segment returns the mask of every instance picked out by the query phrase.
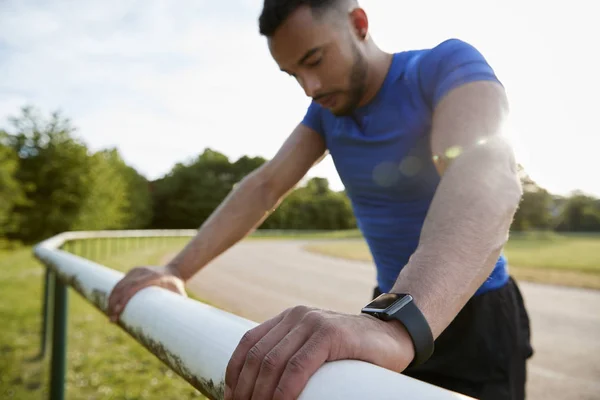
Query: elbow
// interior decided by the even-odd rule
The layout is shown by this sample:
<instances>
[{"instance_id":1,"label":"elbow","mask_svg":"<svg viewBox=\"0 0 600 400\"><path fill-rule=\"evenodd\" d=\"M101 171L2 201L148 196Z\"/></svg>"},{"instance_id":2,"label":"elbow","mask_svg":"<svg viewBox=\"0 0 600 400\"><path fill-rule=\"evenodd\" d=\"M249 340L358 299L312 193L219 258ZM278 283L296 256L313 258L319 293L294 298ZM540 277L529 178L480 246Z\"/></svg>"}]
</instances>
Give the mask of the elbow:
<instances>
[{"instance_id":1,"label":"elbow","mask_svg":"<svg viewBox=\"0 0 600 400\"><path fill-rule=\"evenodd\" d=\"M487 161L486 171L489 171L488 180L488 190L492 191L497 197L499 208L512 215L515 213L520 203L523 193L523 189L518 171L518 167L513 148L508 139L502 136L498 136L490 139L482 148L483 153L482 155Z\"/></svg>"},{"instance_id":2,"label":"elbow","mask_svg":"<svg viewBox=\"0 0 600 400\"><path fill-rule=\"evenodd\" d=\"M504 210L509 217L511 221L514 217L517 211L521 201L523 193L523 189L519 178L517 174L511 172L507 172L506 177L503 182L501 186L503 195L503 201L501 205Z\"/></svg>"}]
</instances>

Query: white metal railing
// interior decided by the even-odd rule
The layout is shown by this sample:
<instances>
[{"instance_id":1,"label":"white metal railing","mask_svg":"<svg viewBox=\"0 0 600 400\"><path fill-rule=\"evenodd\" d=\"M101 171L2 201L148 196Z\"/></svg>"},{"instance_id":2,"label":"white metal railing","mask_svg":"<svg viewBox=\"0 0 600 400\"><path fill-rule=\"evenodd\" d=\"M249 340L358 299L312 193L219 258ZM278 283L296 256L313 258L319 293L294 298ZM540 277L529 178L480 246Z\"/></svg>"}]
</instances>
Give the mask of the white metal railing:
<instances>
[{"instance_id":1,"label":"white metal railing","mask_svg":"<svg viewBox=\"0 0 600 400\"><path fill-rule=\"evenodd\" d=\"M224 377L227 363L244 333L258 324L254 322L158 287L149 287L140 291L129 302L120 318L119 325L174 371L211 399L222 399L224 394ZM469 398L365 362L350 359L326 363L310 379L299 399L413 399L413 400L456 400ZM94 231L94 232L66 232L38 244L34 249L34 255L55 275L57 285L70 286L105 314L110 291L124 275L123 273L59 249L65 242L90 238L124 238L125 237L192 237L197 230ZM52 388L51 397L62 398L64 395L62 388ZM62 356L63 364L53 362L53 369L62 370L64 380L64 353ZM53 360L60 344L53 343ZM61 371L51 373L60 381ZM57 310L55 309L54 322L56 325ZM51 385L62 384L62 381Z\"/></svg>"}]
</instances>

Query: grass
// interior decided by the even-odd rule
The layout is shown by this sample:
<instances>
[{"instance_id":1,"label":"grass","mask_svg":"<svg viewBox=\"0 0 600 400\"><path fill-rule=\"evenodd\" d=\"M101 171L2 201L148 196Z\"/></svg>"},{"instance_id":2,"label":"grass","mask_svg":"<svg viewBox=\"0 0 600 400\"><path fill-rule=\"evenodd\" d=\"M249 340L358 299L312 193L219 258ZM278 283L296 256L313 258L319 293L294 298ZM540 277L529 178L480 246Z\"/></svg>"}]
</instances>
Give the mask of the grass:
<instances>
[{"instance_id":1,"label":"grass","mask_svg":"<svg viewBox=\"0 0 600 400\"><path fill-rule=\"evenodd\" d=\"M521 280L542 283L554 284L595 289L600 289L600 234L567 234L545 233L529 233L525 234L512 234L504 252L509 261L512 275ZM306 250L329 256L362 261L372 262L372 258L367 245L363 239L357 239L310 243L305 246Z\"/></svg>"},{"instance_id":2,"label":"grass","mask_svg":"<svg viewBox=\"0 0 600 400\"><path fill-rule=\"evenodd\" d=\"M70 288L69 305L67 353L66 399L204 399L200 393L118 327L109 323L106 317ZM31 248L26 247L13 251L0 251L0 318L2 325L0 332L0 399L47 399L49 367L48 362L36 359L40 346L40 332L43 270L40 263L32 257ZM165 254L174 252L184 244L184 240L173 239L158 246L145 249L132 249L121 254L100 260L104 265L123 271L139 264L156 264Z\"/></svg>"}]
</instances>

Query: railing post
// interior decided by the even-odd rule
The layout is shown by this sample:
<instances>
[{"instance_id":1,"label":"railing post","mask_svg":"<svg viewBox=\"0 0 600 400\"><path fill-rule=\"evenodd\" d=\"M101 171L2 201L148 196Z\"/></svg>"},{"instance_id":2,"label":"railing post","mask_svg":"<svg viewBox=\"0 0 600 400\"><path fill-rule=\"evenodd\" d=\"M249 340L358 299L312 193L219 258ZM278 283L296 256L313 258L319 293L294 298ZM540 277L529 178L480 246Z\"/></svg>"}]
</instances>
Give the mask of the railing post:
<instances>
[{"instance_id":1,"label":"railing post","mask_svg":"<svg viewBox=\"0 0 600 400\"><path fill-rule=\"evenodd\" d=\"M68 298L68 287L54 273L54 302L53 325L51 365L50 374L50 400L64 400L65 375L66 370L67 324Z\"/></svg>"},{"instance_id":2,"label":"railing post","mask_svg":"<svg viewBox=\"0 0 600 400\"><path fill-rule=\"evenodd\" d=\"M41 337L41 342L39 358L42 359L45 357L47 344L49 335L49 324L51 320L51 311L52 286L53 281L52 279L52 272L49 267L45 267L44 284L44 289L42 310Z\"/></svg>"},{"instance_id":3,"label":"railing post","mask_svg":"<svg viewBox=\"0 0 600 400\"><path fill-rule=\"evenodd\" d=\"M87 238L81 240L81 254L79 254L80 256L84 258L89 259L89 250L88 252L89 246L89 238Z\"/></svg>"},{"instance_id":4,"label":"railing post","mask_svg":"<svg viewBox=\"0 0 600 400\"><path fill-rule=\"evenodd\" d=\"M104 260L107 256L108 251L107 248L108 243L107 242L108 239L104 238L101 238L99 239L100 243L100 254L99 258L100 260Z\"/></svg>"},{"instance_id":5,"label":"railing post","mask_svg":"<svg viewBox=\"0 0 600 400\"><path fill-rule=\"evenodd\" d=\"M89 242L89 250L86 257L87 259L96 261L98 240L97 238L93 238L91 239L87 239Z\"/></svg>"}]
</instances>

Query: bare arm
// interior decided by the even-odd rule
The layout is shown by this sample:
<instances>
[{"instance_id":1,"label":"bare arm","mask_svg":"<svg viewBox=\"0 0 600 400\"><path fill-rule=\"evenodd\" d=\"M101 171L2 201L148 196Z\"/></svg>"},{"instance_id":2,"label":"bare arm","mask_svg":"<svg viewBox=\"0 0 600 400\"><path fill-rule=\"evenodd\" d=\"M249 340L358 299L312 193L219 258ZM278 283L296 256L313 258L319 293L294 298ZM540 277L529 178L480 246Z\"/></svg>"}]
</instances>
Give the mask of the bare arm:
<instances>
[{"instance_id":1,"label":"bare arm","mask_svg":"<svg viewBox=\"0 0 600 400\"><path fill-rule=\"evenodd\" d=\"M107 313L113 322L117 321L131 298L140 290L150 286L158 286L186 296L185 282L211 261L244 237L260 224L307 172L325 154L325 145L321 135L300 124L293 131L273 159L264 164L243 179L230 193L200 228L197 234L173 260L164 267L142 266L133 268L115 286L109 295Z\"/></svg>"},{"instance_id":2,"label":"bare arm","mask_svg":"<svg viewBox=\"0 0 600 400\"><path fill-rule=\"evenodd\" d=\"M246 236L266 219L287 194L325 153L325 143L319 134L302 125L298 125L282 146L274 158L244 178L230 193L222 203L204 223L196 235L188 244L169 264L184 281L189 279L212 260Z\"/></svg>"},{"instance_id":3,"label":"bare arm","mask_svg":"<svg viewBox=\"0 0 600 400\"><path fill-rule=\"evenodd\" d=\"M393 291L412 294L429 323L435 339L444 330L470 298L490 274L508 238L508 232L522 193L512 149L505 137L504 126L509 111L503 87L493 82L476 82L464 85L453 90L441 101L434 111L431 139L431 147L442 178L425 221L417 250L399 275Z\"/></svg>"}]
</instances>

